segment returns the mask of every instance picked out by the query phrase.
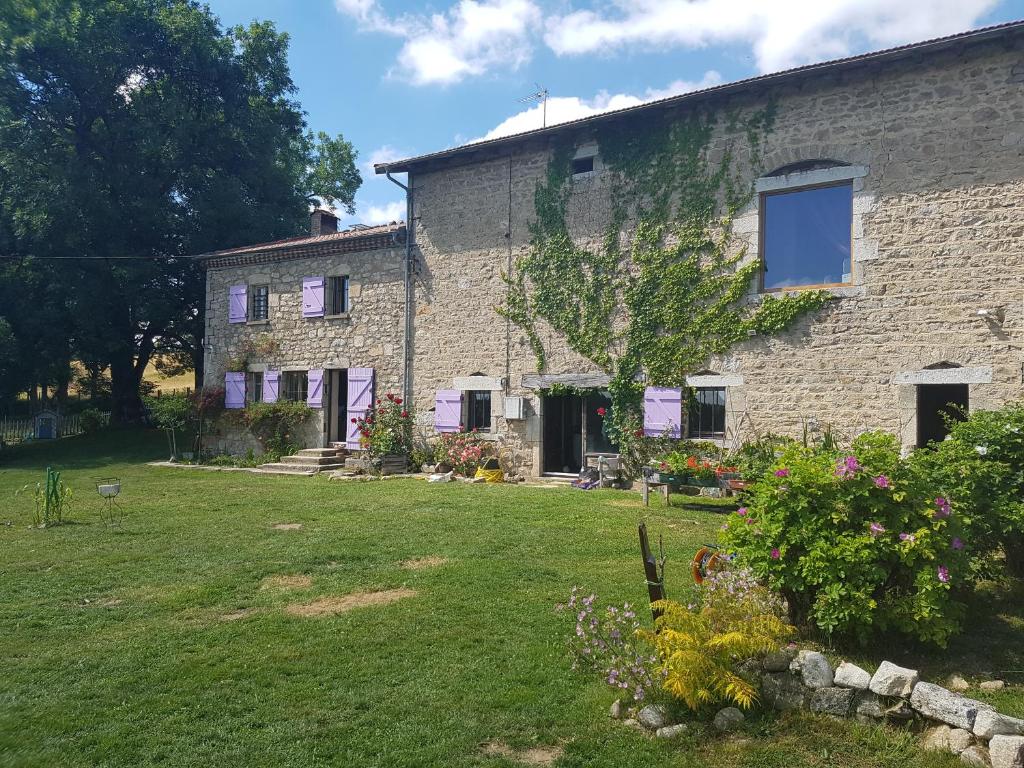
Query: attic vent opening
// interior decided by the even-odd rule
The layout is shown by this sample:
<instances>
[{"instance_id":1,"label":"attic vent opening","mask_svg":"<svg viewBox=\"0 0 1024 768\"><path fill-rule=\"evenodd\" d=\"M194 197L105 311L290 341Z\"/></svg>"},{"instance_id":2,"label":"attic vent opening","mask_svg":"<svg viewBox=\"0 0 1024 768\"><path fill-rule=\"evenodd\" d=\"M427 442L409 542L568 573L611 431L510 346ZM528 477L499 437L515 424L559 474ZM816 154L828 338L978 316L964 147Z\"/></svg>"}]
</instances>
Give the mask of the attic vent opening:
<instances>
[{"instance_id":1,"label":"attic vent opening","mask_svg":"<svg viewBox=\"0 0 1024 768\"><path fill-rule=\"evenodd\" d=\"M594 172L594 155L579 157L572 159L572 175L577 175Z\"/></svg>"}]
</instances>

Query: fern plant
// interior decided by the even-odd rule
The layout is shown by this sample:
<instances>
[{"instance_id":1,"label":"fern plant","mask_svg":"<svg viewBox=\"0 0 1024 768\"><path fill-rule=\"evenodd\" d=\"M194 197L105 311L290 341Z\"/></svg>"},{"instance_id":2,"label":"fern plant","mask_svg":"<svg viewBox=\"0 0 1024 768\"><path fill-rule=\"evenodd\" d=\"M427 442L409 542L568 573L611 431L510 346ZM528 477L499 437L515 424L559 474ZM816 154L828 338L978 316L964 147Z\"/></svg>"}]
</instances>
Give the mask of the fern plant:
<instances>
[{"instance_id":1,"label":"fern plant","mask_svg":"<svg viewBox=\"0 0 1024 768\"><path fill-rule=\"evenodd\" d=\"M694 609L669 600L656 601L651 607L662 614L655 621L654 631L640 630L637 634L655 648L660 663L663 688L694 711L715 703L728 702L745 709L752 707L758 699L757 688L735 671L739 662L776 650L794 631L774 610L766 609L763 596L758 593L764 587L753 587L749 596L733 593L728 600L705 600L702 607Z\"/></svg>"}]
</instances>

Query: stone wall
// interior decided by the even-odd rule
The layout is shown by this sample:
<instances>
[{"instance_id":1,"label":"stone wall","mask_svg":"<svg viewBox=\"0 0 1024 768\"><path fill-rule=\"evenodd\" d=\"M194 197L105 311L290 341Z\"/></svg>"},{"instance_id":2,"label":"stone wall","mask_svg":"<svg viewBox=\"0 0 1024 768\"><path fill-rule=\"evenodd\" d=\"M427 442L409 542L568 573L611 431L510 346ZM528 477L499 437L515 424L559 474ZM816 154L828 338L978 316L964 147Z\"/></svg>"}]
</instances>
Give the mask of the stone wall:
<instances>
[{"instance_id":1,"label":"stone wall","mask_svg":"<svg viewBox=\"0 0 1024 768\"><path fill-rule=\"evenodd\" d=\"M863 174L854 180L853 285L831 289L837 301L779 337L750 339L724 358L708 361L708 370L727 375L727 440L731 443L768 431L798 435L809 418L848 437L865 428L884 428L900 434L906 447L915 443L915 384L928 366L948 362L967 370L931 372L937 379L969 382L972 409L993 407L1022 396L1024 313L1024 57L1019 41L940 54L879 69L866 66L715 103L715 109L749 111L776 102L776 125L766 140L765 171L803 160L827 158L862 167ZM410 175L415 193L415 240L425 266L416 286L414 389L418 408L430 409L435 389L451 388L455 378L478 372L499 379L503 390L494 394L494 425L503 440L521 451L529 470L539 468L542 397L522 386L523 375L537 372L525 335L493 311L504 295L503 272L529 245L534 191L551 153L546 138L511 144L504 155ZM607 176L597 162L594 172L576 182L568 213L571 232L581 242L601 237L609 212ZM547 373L593 372L595 367L542 328L548 351ZM758 258L758 203L756 196L735 221L736 247L747 247L747 259ZM528 397L528 416L523 422L503 419L499 394ZM728 138L720 126L710 152L720 151ZM577 137L580 147L593 140L582 130ZM986 317L978 309L998 310Z\"/></svg>"},{"instance_id":2,"label":"stone wall","mask_svg":"<svg viewBox=\"0 0 1024 768\"><path fill-rule=\"evenodd\" d=\"M207 278L206 314L206 385L222 385L231 360L241 354L245 343L272 337L279 349L268 355L250 355L245 367L247 371L260 372L267 370L294 371L342 369L361 367L375 369L375 388L378 393L401 391L404 314L404 247L294 258L280 258L259 263L209 267ZM335 317L304 318L302 312L302 281L304 277L349 275L349 312ZM269 285L269 318L263 322L228 323L228 289L236 284ZM222 425L212 447L231 453L260 452L260 447L250 435L228 425ZM326 443L322 409L304 429L298 443L312 448Z\"/></svg>"}]
</instances>

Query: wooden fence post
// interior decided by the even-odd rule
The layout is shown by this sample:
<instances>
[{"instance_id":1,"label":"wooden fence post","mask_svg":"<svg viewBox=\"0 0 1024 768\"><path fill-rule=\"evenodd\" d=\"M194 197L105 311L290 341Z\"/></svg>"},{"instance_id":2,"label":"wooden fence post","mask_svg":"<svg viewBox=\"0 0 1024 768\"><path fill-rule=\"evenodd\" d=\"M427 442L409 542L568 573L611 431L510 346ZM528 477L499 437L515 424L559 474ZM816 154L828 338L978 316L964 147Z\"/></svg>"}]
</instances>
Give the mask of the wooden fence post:
<instances>
[{"instance_id":1,"label":"wooden fence post","mask_svg":"<svg viewBox=\"0 0 1024 768\"><path fill-rule=\"evenodd\" d=\"M659 575L659 563L651 551L645 522L640 522L638 529L641 550L650 602L654 603L656 601L665 599L664 586L664 559L662 561ZM663 611L652 609L652 617L656 621Z\"/></svg>"}]
</instances>

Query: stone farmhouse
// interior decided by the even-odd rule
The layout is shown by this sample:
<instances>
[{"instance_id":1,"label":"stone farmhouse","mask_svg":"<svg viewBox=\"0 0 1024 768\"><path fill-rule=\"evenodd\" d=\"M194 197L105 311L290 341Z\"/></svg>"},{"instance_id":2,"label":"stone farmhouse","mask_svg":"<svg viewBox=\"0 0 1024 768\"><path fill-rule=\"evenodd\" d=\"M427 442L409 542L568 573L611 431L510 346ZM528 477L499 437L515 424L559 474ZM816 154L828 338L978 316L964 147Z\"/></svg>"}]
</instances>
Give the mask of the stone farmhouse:
<instances>
[{"instance_id":1,"label":"stone farmhouse","mask_svg":"<svg viewBox=\"0 0 1024 768\"><path fill-rule=\"evenodd\" d=\"M408 223L336 232L336 220L323 210L312 213L312 236L203 255L208 269L206 384L225 384L230 407L261 398L305 399L320 413L306 437L312 447L352 439L345 425L383 392L400 392L415 405L426 429L477 428L516 453L526 474L574 472L592 455L614 453L601 431L596 409L607 402L608 373L572 351L551 329L539 328L548 353L541 372L523 331L496 312L508 289L503 277L530 247L536 186L544 177L556 142L572 141L574 150L567 224L574 241L599 241L607 224L610 184L595 129L613 122L626 128L656 118L683 119L692 114L745 114L774 104L774 128L763 138L763 168L745 180L756 193L734 219L735 248L762 265L750 303L777 292L824 288L835 300L778 336L751 338L686 379L696 395L681 416L683 435L731 445L766 431L794 435L827 424L848 437L865 428L891 429L908 449L943 435L942 413L953 403L969 409L996 407L1024 393L1024 21L727 84L577 121L376 166L379 174L406 174ZM707 152L722 151L730 131L724 118L716 126Z\"/></svg>"}]
</instances>

